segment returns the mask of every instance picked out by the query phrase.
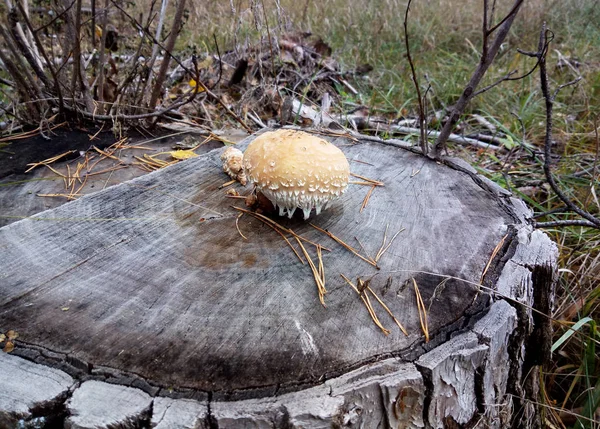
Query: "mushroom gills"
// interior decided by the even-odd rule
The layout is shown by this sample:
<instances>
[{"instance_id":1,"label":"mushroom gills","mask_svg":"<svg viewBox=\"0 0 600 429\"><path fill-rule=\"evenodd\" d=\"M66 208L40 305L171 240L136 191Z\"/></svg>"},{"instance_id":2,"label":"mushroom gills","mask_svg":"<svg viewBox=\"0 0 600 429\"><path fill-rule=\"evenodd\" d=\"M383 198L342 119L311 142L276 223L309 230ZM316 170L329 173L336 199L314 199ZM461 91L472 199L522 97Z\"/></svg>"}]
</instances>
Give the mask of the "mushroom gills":
<instances>
[{"instance_id":1,"label":"mushroom gills","mask_svg":"<svg viewBox=\"0 0 600 429\"><path fill-rule=\"evenodd\" d=\"M303 210L304 220L308 219L313 208L315 209L316 215L318 215L327 207L330 197L325 195L321 196L316 195L310 196L306 196L299 201L297 196L290 192L289 195L273 192L268 189L260 189L264 196L268 198L278 211L280 217L286 215L291 219L297 208Z\"/></svg>"}]
</instances>

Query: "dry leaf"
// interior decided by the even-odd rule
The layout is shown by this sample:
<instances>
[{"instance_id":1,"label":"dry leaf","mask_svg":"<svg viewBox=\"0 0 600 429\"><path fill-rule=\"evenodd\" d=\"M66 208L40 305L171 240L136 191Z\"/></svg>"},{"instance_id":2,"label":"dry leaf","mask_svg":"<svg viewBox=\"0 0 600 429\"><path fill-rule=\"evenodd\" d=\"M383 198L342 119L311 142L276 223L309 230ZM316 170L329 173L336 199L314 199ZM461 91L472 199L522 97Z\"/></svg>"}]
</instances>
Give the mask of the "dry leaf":
<instances>
[{"instance_id":1,"label":"dry leaf","mask_svg":"<svg viewBox=\"0 0 600 429\"><path fill-rule=\"evenodd\" d=\"M170 156L175 159L178 160L183 160L196 157L199 156L191 150L175 150L177 151L173 151L169 152Z\"/></svg>"},{"instance_id":2,"label":"dry leaf","mask_svg":"<svg viewBox=\"0 0 600 429\"><path fill-rule=\"evenodd\" d=\"M5 334L0 334L0 343L4 342L6 338Z\"/></svg>"},{"instance_id":3,"label":"dry leaf","mask_svg":"<svg viewBox=\"0 0 600 429\"><path fill-rule=\"evenodd\" d=\"M13 351L15 346L13 345L15 344L10 341L8 341L3 349L4 352L9 353Z\"/></svg>"},{"instance_id":4,"label":"dry leaf","mask_svg":"<svg viewBox=\"0 0 600 429\"><path fill-rule=\"evenodd\" d=\"M19 335L18 332L17 332L13 330L9 330L6 336L7 336L9 340L13 340L17 338L18 338Z\"/></svg>"}]
</instances>

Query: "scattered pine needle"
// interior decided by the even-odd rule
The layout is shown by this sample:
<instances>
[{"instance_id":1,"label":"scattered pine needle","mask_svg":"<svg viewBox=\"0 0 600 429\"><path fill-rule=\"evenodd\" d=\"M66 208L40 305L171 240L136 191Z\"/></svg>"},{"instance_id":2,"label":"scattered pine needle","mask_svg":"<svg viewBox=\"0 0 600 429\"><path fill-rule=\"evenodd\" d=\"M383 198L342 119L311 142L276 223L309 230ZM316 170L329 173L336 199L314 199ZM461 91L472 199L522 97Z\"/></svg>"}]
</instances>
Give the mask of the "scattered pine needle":
<instances>
[{"instance_id":1,"label":"scattered pine needle","mask_svg":"<svg viewBox=\"0 0 600 429\"><path fill-rule=\"evenodd\" d=\"M117 161L120 161L120 159L115 156L111 153L104 151L95 146L93 146L93 149L102 155L108 158L110 158Z\"/></svg>"},{"instance_id":2,"label":"scattered pine needle","mask_svg":"<svg viewBox=\"0 0 600 429\"><path fill-rule=\"evenodd\" d=\"M364 181L350 181L348 182L349 184L362 185L369 186L373 186L373 183Z\"/></svg>"},{"instance_id":3,"label":"scattered pine needle","mask_svg":"<svg viewBox=\"0 0 600 429\"><path fill-rule=\"evenodd\" d=\"M366 288L386 311L397 325L402 332L407 336L408 336L408 334L406 330L403 326L393 314L386 304L382 301L372 289L370 286L366 286L368 287Z\"/></svg>"},{"instance_id":4,"label":"scattered pine needle","mask_svg":"<svg viewBox=\"0 0 600 429\"><path fill-rule=\"evenodd\" d=\"M482 273L480 280L480 284L482 284L485 276L491 265L491 264L498 253L504 244L505 241L509 234L505 234L502 238L498 244L497 244L492 253Z\"/></svg>"},{"instance_id":5,"label":"scattered pine needle","mask_svg":"<svg viewBox=\"0 0 600 429\"><path fill-rule=\"evenodd\" d=\"M359 291L358 287L353 284L350 279L349 279L343 274L339 274L354 290L359 296L363 302L369 313L373 321L387 337L391 332L383 326L377 316L367 295L363 292Z\"/></svg>"},{"instance_id":6,"label":"scattered pine needle","mask_svg":"<svg viewBox=\"0 0 600 429\"><path fill-rule=\"evenodd\" d=\"M247 240L247 238L241 231L239 225L239 220L244 214L245 213L240 213L237 217L235 222L237 230L240 235L243 239Z\"/></svg>"},{"instance_id":7,"label":"scattered pine needle","mask_svg":"<svg viewBox=\"0 0 600 429\"><path fill-rule=\"evenodd\" d=\"M321 272L315 266L311 258L306 249L298 237L299 236L294 236L294 237L300 246L309 265L313 273L313 276L317 285L318 290L319 300L324 307L326 307L324 300L324 296L327 291L326 291L325 287L324 280L321 276Z\"/></svg>"},{"instance_id":8,"label":"scattered pine needle","mask_svg":"<svg viewBox=\"0 0 600 429\"><path fill-rule=\"evenodd\" d=\"M415 291L416 298L420 321L421 327L425 337L425 342L428 343L429 341L429 335L427 319L427 312L423 301L416 281L413 276L412 279Z\"/></svg>"},{"instance_id":9,"label":"scattered pine needle","mask_svg":"<svg viewBox=\"0 0 600 429\"><path fill-rule=\"evenodd\" d=\"M297 234L292 230L281 225L268 217L258 213L239 207L232 206L235 209L251 215L265 221L265 222L275 226L282 231L286 232L290 234L295 237L299 238L301 240L309 243L316 247L320 245ZM323 250L332 251L328 247L320 246Z\"/></svg>"},{"instance_id":10,"label":"scattered pine needle","mask_svg":"<svg viewBox=\"0 0 600 429\"><path fill-rule=\"evenodd\" d=\"M361 213L368 204L368 203L373 192L376 187L376 185L372 185L368 192L367 193L362 203L359 213Z\"/></svg>"},{"instance_id":11,"label":"scattered pine needle","mask_svg":"<svg viewBox=\"0 0 600 429\"><path fill-rule=\"evenodd\" d=\"M371 184L372 185L383 187L384 185L384 183L383 182L368 178L357 174L351 173L349 174L352 175L352 176L363 180Z\"/></svg>"},{"instance_id":12,"label":"scattered pine needle","mask_svg":"<svg viewBox=\"0 0 600 429\"><path fill-rule=\"evenodd\" d=\"M311 223L310 224L311 226L321 232L327 235L339 244L341 245L356 256L373 266L379 268L376 261L370 258L362 256L357 250L340 239L330 232L319 227Z\"/></svg>"},{"instance_id":13,"label":"scattered pine needle","mask_svg":"<svg viewBox=\"0 0 600 429\"><path fill-rule=\"evenodd\" d=\"M381 247L377 253L374 260L377 264L383 255L389 248L391 246L395 239L399 234L405 230L405 228L401 228L392 238L389 242L390 243L386 243L389 224L387 224L385 229L384 236Z\"/></svg>"},{"instance_id":14,"label":"scattered pine needle","mask_svg":"<svg viewBox=\"0 0 600 429\"><path fill-rule=\"evenodd\" d=\"M246 213L252 216L261 221L281 235L291 249L298 258L304 266L305 262L286 236L282 232L277 226L278 224L275 222L271 223L266 221L265 219L271 220L267 218L264 219L256 213L248 210L237 207L232 207L242 212L242 214Z\"/></svg>"},{"instance_id":15,"label":"scattered pine needle","mask_svg":"<svg viewBox=\"0 0 600 429\"><path fill-rule=\"evenodd\" d=\"M89 173L86 174L85 177L98 175L110 172L129 167L126 165L118 165L116 166L101 170L97 172Z\"/></svg>"},{"instance_id":16,"label":"scattered pine needle","mask_svg":"<svg viewBox=\"0 0 600 429\"><path fill-rule=\"evenodd\" d=\"M322 252L321 247L319 244L317 247L317 256L319 263L318 269L323 285L325 284L325 273L324 266L322 258Z\"/></svg>"},{"instance_id":17,"label":"scattered pine needle","mask_svg":"<svg viewBox=\"0 0 600 429\"><path fill-rule=\"evenodd\" d=\"M72 194L56 193L46 194L39 194L38 192L37 196L42 197L62 197L66 198L70 200L77 199L74 197L78 197L82 196L82 195L74 193Z\"/></svg>"},{"instance_id":18,"label":"scattered pine needle","mask_svg":"<svg viewBox=\"0 0 600 429\"><path fill-rule=\"evenodd\" d=\"M226 187L230 186L236 183L238 181L236 180L232 180L230 181L225 183L219 186L218 189L222 189Z\"/></svg>"},{"instance_id":19,"label":"scattered pine needle","mask_svg":"<svg viewBox=\"0 0 600 429\"><path fill-rule=\"evenodd\" d=\"M62 158L66 156L75 152L77 151L72 150L55 156L39 162L27 164L27 165L31 167L24 172L26 173L30 171L39 166L46 166L52 170L52 171L61 176L64 177L64 175L59 173L54 169L49 166L49 164L53 163Z\"/></svg>"},{"instance_id":20,"label":"scattered pine needle","mask_svg":"<svg viewBox=\"0 0 600 429\"><path fill-rule=\"evenodd\" d=\"M360 185L366 185L371 186L364 199L361 205L360 214L365 209L375 188L384 186L383 182L368 178L354 173L349 173L353 176L363 180L362 182L351 182L349 183Z\"/></svg>"}]
</instances>

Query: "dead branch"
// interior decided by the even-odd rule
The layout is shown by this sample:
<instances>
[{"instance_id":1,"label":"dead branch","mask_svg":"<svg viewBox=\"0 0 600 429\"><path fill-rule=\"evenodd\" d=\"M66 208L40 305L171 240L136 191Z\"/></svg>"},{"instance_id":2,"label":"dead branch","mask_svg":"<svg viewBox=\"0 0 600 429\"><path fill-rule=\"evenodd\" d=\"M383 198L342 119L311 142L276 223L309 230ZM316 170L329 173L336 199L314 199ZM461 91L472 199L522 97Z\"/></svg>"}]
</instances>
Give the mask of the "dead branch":
<instances>
[{"instance_id":1,"label":"dead branch","mask_svg":"<svg viewBox=\"0 0 600 429\"><path fill-rule=\"evenodd\" d=\"M64 103L57 71L54 68L40 40L38 35L35 31L28 16L21 3L17 1L16 4L28 29L32 34L36 45L45 61L53 79L53 84L51 84L43 70L38 68L36 72L48 89L53 86L59 102L59 112L61 116L64 116ZM13 9L9 14L9 21L14 19L14 25L17 25L16 11ZM35 61L29 63L33 68Z\"/></svg>"},{"instance_id":2,"label":"dead branch","mask_svg":"<svg viewBox=\"0 0 600 429\"><path fill-rule=\"evenodd\" d=\"M162 87L165 80L168 68L177 37L178 37L182 24L183 16L186 0L179 0L176 10L170 34L167 40L165 48L165 55L161 64L151 95L148 107L153 108L155 107L162 91Z\"/></svg>"},{"instance_id":3,"label":"dead branch","mask_svg":"<svg viewBox=\"0 0 600 429\"><path fill-rule=\"evenodd\" d=\"M535 228L550 228L557 227L574 226L578 226L594 228L599 228L596 224L586 220L559 220L557 221L539 222L535 222L534 225Z\"/></svg>"},{"instance_id":4,"label":"dead branch","mask_svg":"<svg viewBox=\"0 0 600 429\"><path fill-rule=\"evenodd\" d=\"M576 84L582 78L580 77L557 87L552 96L550 92L547 73L546 58L550 41L553 39L553 33L546 29L546 23L544 23L541 29L537 52L531 52L519 51L523 54L532 57L538 58L542 93L545 100L546 114L546 134L544 140L544 162L543 167L545 176L548 183L552 189L569 210L577 214L588 221L583 224L579 223L580 226L588 226L600 229L600 220L586 211L576 205L559 187L552 173L551 168L553 117L553 105L558 92L565 87ZM542 225L545 223L538 223L537 226ZM562 222L571 222L573 221L559 221ZM561 225L567 225L567 223Z\"/></svg>"},{"instance_id":5,"label":"dead branch","mask_svg":"<svg viewBox=\"0 0 600 429\"><path fill-rule=\"evenodd\" d=\"M409 0L405 9L404 26L405 43L408 61L411 69L412 79L417 92L419 111L419 127L420 133L419 142L423 153L426 157L428 154L428 142L426 136L426 127L424 107L420 87L416 73L414 64L410 52L408 29L408 16L412 0Z\"/></svg>"},{"instance_id":6,"label":"dead branch","mask_svg":"<svg viewBox=\"0 0 600 429\"><path fill-rule=\"evenodd\" d=\"M151 94L150 88L151 88L153 73L153 68L159 53L159 46L158 41L162 33L163 26L167 8L169 0L162 0L161 5L158 22L154 39L151 57L148 66L148 75L146 85L144 90L144 94ZM144 105L147 101L149 104L149 100L144 95L143 100Z\"/></svg>"},{"instance_id":7,"label":"dead branch","mask_svg":"<svg viewBox=\"0 0 600 429\"><path fill-rule=\"evenodd\" d=\"M463 91L459 99L453 107L448 120L444 125L435 143L433 153L434 157L439 158L445 149L447 140L458 120L464 111L468 103L473 97L478 85L495 58L511 27L524 0L516 0L509 13L496 25L488 29L487 6L487 1L484 2L484 24L486 28L483 29L483 46L480 61L467 85ZM488 38L497 31L496 37L488 47Z\"/></svg>"},{"instance_id":8,"label":"dead branch","mask_svg":"<svg viewBox=\"0 0 600 429\"><path fill-rule=\"evenodd\" d=\"M101 115L104 111L104 107L103 103L104 99L104 78L105 48L107 33L108 18L109 0L105 0L101 18L101 29L102 33L100 43L100 50L98 64L97 87L96 85L97 91L96 92L99 103L99 112Z\"/></svg>"}]
</instances>

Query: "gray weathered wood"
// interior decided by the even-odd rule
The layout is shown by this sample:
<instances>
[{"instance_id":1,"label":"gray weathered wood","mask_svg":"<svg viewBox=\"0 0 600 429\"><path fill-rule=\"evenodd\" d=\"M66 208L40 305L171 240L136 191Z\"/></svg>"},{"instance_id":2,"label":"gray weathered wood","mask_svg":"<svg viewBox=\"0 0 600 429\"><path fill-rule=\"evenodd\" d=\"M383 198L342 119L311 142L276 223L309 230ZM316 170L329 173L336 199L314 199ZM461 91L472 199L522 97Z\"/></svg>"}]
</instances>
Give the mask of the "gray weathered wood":
<instances>
[{"instance_id":1,"label":"gray weathered wood","mask_svg":"<svg viewBox=\"0 0 600 429\"><path fill-rule=\"evenodd\" d=\"M75 390L72 396L67 403L67 408L70 414L65 423L65 427L69 429L107 429L118 425L123 428L137 428L145 421L149 420L152 398L142 390L91 380L85 382Z\"/></svg>"},{"instance_id":2,"label":"gray weathered wood","mask_svg":"<svg viewBox=\"0 0 600 429\"><path fill-rule=\"evenodd\" d=\"M61 371L33 363L8 354L0 352L0 373L2 377L0 392L0 427L15 427L32 418L33 411L44 409L60 408L59 404L65 400L70 391L74 386L73 378Z\"/></svg>"},{"instance_id":3,"label":"gray weathered wood","mask_svg":"<svg viewBox=\"0 0 600 429\"><path fill-rule=\"evenodd\" d=\"M208 408L206 404L194 400L186 399L177 399L158 397L153 400L151 427L157 429L195 429L204 426L207 418Z\"/></svg>"},{"instance_id":4,"label":"gray weathered wood","mask_svg":"<svg viewBox=\"0 0 600 429\"><path fill-rule=\"evenodd\" d=\"M503 422L496 406L523 392L521 366L537 362L520 354L533 341L544 341L538 331L542 323L525 309L536 304L533 283L540 289L551 288L552 280L535 274L536 267L555 268L556 249L546 236L530 228L529 214L519 202L456 161L443 165L391 144L331 138L350 158L352 172L385 182L385 187L375 189L364 212L358 212L369 187L354 185L324 213L310 221L359 248L355 236L372 256L378 252L386 227L388 239L405 227L374 269L297 218L275 220L332 250L323 253L328 291L322 308L310 269L300 263L278 234L249 215L238 220L243 239L234 226L240 201L228 199L220 185L229 179L221 172L219 150L108 189L0 229L0 308L0 329L15 329L22 335L14 353L47 365L59 366L80 380L92 379L140 388L152 396L175 394L198 399L198 425L218 424L222 427L328 427L335 423L358 427L439 427L454 421L465 425L482 420L497 428L513 418L509 411ZM405 337L382 310L377 311L384 325L393 332L387 337L375 326L359 298L339 276L367 279L410 333ZM430 342L424 340L417 310L413 277L427 306ZM193 421L194 410L178 422L184 426ZM512 363L504 370L497 370L504 359ZM496 257L489 263L493 250L502 242ZM162 398L154 405L169 410ZM144 416L160 422L160 414Z\"/></svg>"}]
</instances>

